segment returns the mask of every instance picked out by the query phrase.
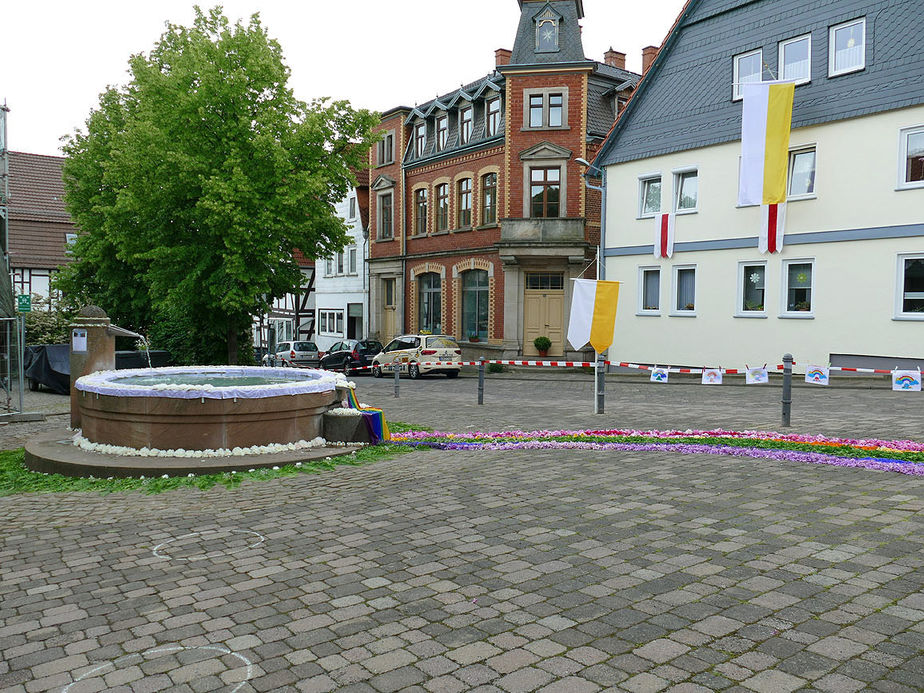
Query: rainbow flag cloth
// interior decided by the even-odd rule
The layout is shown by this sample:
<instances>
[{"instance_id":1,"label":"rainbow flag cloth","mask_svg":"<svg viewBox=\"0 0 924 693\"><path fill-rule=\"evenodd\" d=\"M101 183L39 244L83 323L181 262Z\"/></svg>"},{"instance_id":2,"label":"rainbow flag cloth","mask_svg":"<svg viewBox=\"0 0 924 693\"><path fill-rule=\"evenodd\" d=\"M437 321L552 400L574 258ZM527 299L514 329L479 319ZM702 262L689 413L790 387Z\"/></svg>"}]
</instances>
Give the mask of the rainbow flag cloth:
<instances>
[{"instance_id":1,"label":"rainbow flag cloth","mask_svg":"<svg viewBox=\"0 0 924 693\"><path fill-rule=\"evenodd\" d=\"M348 408L352 408L361 412L370 434L370 440L373 445L383 441L390 441L391 437L384 414L383 410L375 408L361 406L355 394L355 389L350 388L348 394L347 400Z\"/></svg>"}]
</instances>

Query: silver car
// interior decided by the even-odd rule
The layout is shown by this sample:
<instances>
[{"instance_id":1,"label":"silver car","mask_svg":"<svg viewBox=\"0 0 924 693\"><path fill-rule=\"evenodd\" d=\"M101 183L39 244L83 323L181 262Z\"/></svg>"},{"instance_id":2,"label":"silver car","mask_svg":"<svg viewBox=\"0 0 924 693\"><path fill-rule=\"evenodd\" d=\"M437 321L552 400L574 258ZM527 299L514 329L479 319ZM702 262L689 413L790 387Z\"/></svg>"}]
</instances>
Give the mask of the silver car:
<instances>
[{"instance_id":1,"label":"silver car","mask_svg":"<svg viewBox=\"0 0 924 693\"><path fill-rule=\"evenodd\" d=\"M318 367L320 362L320 353L315 343L310 341L285 341L277 344L275 354L277 364L286 367Z\"/></svg>"}]
</instances>

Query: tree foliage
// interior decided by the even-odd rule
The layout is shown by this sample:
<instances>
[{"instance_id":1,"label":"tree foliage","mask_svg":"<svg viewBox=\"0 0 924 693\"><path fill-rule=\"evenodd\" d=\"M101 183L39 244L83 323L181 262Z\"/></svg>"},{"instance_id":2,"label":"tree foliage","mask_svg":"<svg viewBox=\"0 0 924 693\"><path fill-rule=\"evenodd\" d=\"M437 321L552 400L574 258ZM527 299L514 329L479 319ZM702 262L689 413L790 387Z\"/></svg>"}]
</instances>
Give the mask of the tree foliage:
<instances>
[{"instance_id":1,"label":"tree foliage","mask_svg":"<svg viewBox=\"0 0 924 693\"><path fill-rule=\"evenodd\" d=\"M64 172L67 206L81 232L74 248L75 261L62 272L57 284L73 302L96 302L120 325L143 331L159 318L189 325L191 343L228 343L227 358L235 362L238 335L249 330L253 315L267 311L272 301L299 287L302 277L291 251L296 247L310 257L330 256L346 243L345 225L333 208L355 182L351 169L361 168L372 140L373 113L323 99L308 103L297 100L286 85L290 74L278 43L268 37L256 14L246 23L230 24L218 7L204 14L198 7L192 27L170 25L150 53L131 56L128 86L107 89L86 122L86 129L66 139Z\"/></svg>"}]
</instances>

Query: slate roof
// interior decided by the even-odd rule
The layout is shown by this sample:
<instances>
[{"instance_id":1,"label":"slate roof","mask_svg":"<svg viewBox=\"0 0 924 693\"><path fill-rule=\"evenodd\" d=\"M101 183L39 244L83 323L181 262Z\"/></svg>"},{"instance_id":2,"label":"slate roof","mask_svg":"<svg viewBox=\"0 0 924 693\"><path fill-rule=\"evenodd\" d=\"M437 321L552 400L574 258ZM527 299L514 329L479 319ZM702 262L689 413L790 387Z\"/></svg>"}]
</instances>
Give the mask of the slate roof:
<instances>
[{"instance_id":1,"label":"slate roof","mask_svg":"<svg viewBox=\"0 0 924 693\"><path fill-rule=\"evenodd\" d=\"M9 239L11 268L54 268L66 263L70 259L66 252L66 234L76 231L71 219L64 206L64 189L62 175L64 158L9 151Z\"/></svg>"},{"instance_id":2,"label":"slate roof","mask_svg":"<svg viewBox=\"0 0 924 693\"><path fill-rule=\"evenodd\" d=\"M514 65L556 63L581 61L585 59L578 21L582 15L580 2L573 0L551 0L547 2L520 2L522 8L510 64ZM561 16L559 27L559 52L540 53L536 51L536 29L534 17L547 7L551 7L552 11Z\"/></svg>"},{"instance_id":3,"label":"slate roof","mask_svg":"<svg viewBox=\"0 0 924 693\"><path fill-rule=\"evenodd\" d=\"M661 50L595 161L596 166L618 163L740 139L741 102L732 100L733 56L761 47L769 72L764 79L778 74L778 42L811 32L812 42L811 82L796 87L793 115L793 128L861 116L924 103L924 52L920 48L924 22L922 0L690 0ZM866 69L836 77L828 78L828 28L859 17L866 17Z\"/></svg>"}]
</instances>

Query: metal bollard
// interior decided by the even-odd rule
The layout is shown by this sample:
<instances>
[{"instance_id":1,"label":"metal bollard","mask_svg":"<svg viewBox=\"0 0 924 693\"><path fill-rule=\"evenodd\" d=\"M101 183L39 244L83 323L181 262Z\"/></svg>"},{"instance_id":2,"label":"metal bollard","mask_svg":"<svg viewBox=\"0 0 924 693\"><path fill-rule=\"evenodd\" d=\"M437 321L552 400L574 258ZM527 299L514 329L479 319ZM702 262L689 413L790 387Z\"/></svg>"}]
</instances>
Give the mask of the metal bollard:
<instances>
[{"instance_id":1,"label":"metal bollard","mask_svg":"<svg viewBox=\"0 0 924 693\"><path fill-rule=\"evenodd\" d=\"M478 405L483 405L484 395L485 369L485 357L481 356L479 359L478 382L478 397L477 401Z\"/></svg>"},{"instance_id":2,"label":"metal bollard","mask_svg":"<svg viewBox=\"0 0 924 693\"><path fill-rule=\"evenodd\" d=\"M605 366L603 354L597 354L596 367L596 391L595 414L603 414L605 407Z\"/></svg>"},{"instance_id":3,"label":"metal bollard","mask_svg":"<svg viewBox=\"0 0 924 693\"><path fill-rule=\"evenodd\" d=\"M394 370L394 397L399 399L400 381L400 371L399 364L396 360L392 363Z\"/></svg>"},{"instance_id":4,"label":"metal bollard","mask_svg":"<svg viewBox=\"0 0 924 693\"><path fill-rule=\"evenodd\" d=\"M791 423L792 387L792 371L794 359L791 354L787 353L783 355L783 377L782 406L782 427L789 427Z\"/></svg>"}]
</instances>

